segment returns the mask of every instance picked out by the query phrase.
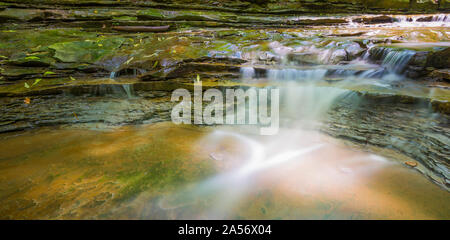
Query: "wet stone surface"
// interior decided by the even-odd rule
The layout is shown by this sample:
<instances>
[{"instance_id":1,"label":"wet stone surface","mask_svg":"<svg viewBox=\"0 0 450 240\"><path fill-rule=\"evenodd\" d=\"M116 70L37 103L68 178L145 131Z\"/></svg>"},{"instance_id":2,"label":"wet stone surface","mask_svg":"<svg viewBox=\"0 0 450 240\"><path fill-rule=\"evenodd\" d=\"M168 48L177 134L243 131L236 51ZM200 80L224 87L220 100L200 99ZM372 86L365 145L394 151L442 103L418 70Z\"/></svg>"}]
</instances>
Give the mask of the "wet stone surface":
<instances>
[{"instance_id":1,"label":"wet stone surface","mask_svg":"<svg viewBox=\"0 0 450 240\"><path fill-rule=\"evenodd\" d=\"M341 1L343 12L318 15L316 9L329 9L326 1L303 1L276 3L266 0L262 5L243 1L223 1L211 6L200 0L188 6L177 1L168 2L138 1L92 1L88 7L85 1L29 1L25 4L14 1L0 1L0 137L24 134L50 126L75 129L70 135L86 130L107 131L123 127L128 134L137 138L128 128L170 121L172 107L177 103L170 101L171 93L180 87L193 91L193 83L200 78L205 89L280 87L284 92L280 115L283 127L298 122L314 121L306 126L355 145L358 149L384 155L384 151L391 151L388 157L401 162L413 162L417 164L411 171L419 171L438 186L435 190L448 208L450 146L450 90L449 79L450 21L449 14L424 12L427 8L431 12L441 11L434 5L403 6L398 0L376 6L365 1ZM26 218L149 218L153 216L164 218L193 216L189 210L159 210L159 195L149 186L158 183L146 173L148 166L161 170L156 175L167 173L167 187L180 181L201 179L211 172L198 173L193 169L180 167L184 164L179 158L169 166L146 164L140 150L135 150L136 159L124 158L123 165L134 163L143 164L139 170L128 169L124 172L90 172L89 164L104 164L103 159L84 154L80 172L74 173L61 163L55 173L34 172L29 180L10 173L2 178L13 183L13 187L1 186L2 216ZM72 149L56 145L35 159L30 154L2 155L0 159L13 161L4 163L0 171L24 163L27 169L35 165L51 167L57 156L45 161L47 153L59 148L57 157ZM140 201L130 203L135 209L129 215L112 201L128 200L128 196L139 197L152 204L142 207ZM167 149L182 154L194 139L170 137L167 142L175 141L178 149ZM234 218L268 215L277 218L271 208L261 203L261 208ZM66 190L45 195L46 184ZM153 139L156 143L143 152L148 153L166 144ZM368 13L381 9L390 9L379 15L361 15L362 9ZM187 179L176 179L176 172L187 170ZM438 213L432 212L418 217L443 218ZM306 217L301 215L290 215L285 208L286 218ZM99 209L95 216L82 209ZM72 165L79 156L75 154L68 160ZM66 183L77 178L76 187ZM146 209L145 216L138 214L141 207ZM77 149L89 148L87 141ZM261 194L261 199L272 199L269 195ZM87 193L84 199L76 197L83 192ZM340 212L332 217L349 216ZM292 199L292 207L299 203ZM418 180L417 185L427 186ZM205 162L205 169L212 167ZM103 190L93 191L97 186Z\"/></svg>"}]
</instances>

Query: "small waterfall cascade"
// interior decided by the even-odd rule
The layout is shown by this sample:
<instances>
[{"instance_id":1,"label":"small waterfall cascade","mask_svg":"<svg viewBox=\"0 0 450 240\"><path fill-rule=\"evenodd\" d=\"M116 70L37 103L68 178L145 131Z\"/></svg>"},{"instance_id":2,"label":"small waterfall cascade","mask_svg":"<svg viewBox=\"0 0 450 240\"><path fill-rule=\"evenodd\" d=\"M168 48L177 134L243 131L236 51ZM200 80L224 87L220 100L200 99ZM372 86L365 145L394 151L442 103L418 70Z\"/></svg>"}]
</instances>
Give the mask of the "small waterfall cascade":
<instances>
[{"instance_id":1,"label":"small waterfall cascade","mask_svg":"<svg viewBox=\"0 0 450 240\"><path fill-rule=\"evenodd\" d=\"M388 71L389 73L400 74L404 71L410 61L414 56L416 52L412 50L401 50L389 48L382 47L380 48L373 48L366 52L367 53L363 56L363 60L368 61L376 62L380 61L382 67ZM369 76L379 76L381 72L376 70L370 70Z\"/></svg>"},{"instance_id":2,"label":"small waterfall cascade","mask_svg":"<svg viewBox=\"0 0 450 240\"><path fill-rule=\"evenodd\" d=\"M410 50L406 50L402 51L390 51L382 61L382 65L387 68L390 72L399 74L403 72L411 59L415 54L415 52Z\"/></svg>"},{"instance_id":3,"label":"small waterfall cascade","mask_svg":"<svg viewBox=\"0 0 450 240\"><path fill-rule=\"evenodd\" d=\"M268 79L276 81L294 81L303 80L307 81L320 80L324 79L328 71L327 69L308 69L304 70L294 69L269 69L267 75Z\"/></svg>"},{"instance_id":4,"label":"small waterfall cascade","mask_svg":"<svg viewBox=\"0 0 450 240\"><path fill-rule=\"evenodd\" d=\"M446 26L446 27L450 25L450 14L439 14L435 15L423 15L401 16L392 16L395 17L398 21L393 24L402 27L409 27L426 26L433 27Z\"/></svg>"},{"instance_id":5,"label":"small waterfall cascade","mask_svg":"<svg viewBox=\"0 0 450 240\"><path fill-rule=\"evenodd\" d=\"M90 92L91 95L96 96L103 96L124 97L131 98L134 96L134 92L133 85L131 84L103 84L99 85L93 86Z\"/></svg>"},{"instance_id":6,"label":"small waterfall cascade","mask_svg":"<svg viewBox=\"0 0 450 240\"><path fill-rule=\"evenodd\" d=\"M252 79L256 76L256 73L254 68L252 67L242 67L241 69L240 67L241 78L245 80Z\"/></svg>"},{"instance_id":7,"label":"small waterfall cascade","mask_svg":"<svg viewBox=\"0 0 450 240\"><path fill-rule=\"evenodd\" d=\"M126 94L128 98L132 98L134 95L134 89L132 84L123 84L121 85Z\"/></svg>"},{"instance_id":8,"label":"small waterfall cascade","mask_svg":"<svg viewBox=\"0 0 450 240\"><path fill-rule=\"evenodd\" d=\"M133 85L131 84L101 84L95 86L90 90L90 94L94 96L105 96L122 97L126 96L127 98L131 98L134 96L134 92ZM117 72L113 71L112 71L109 76L110 79L116 81L115 79L117 76Z\"/></svg>"},{"instance_id":9,"label":"small waterfall cascade","mask_svg":"<svg viewBox=\"0 0 450 240\"><path fill-rule=\"evenodd\" d=\"M110 74L110 77L108 78L113 79L116 77L116 72L114 71L113 70Z\"/></svg>"},{"instance_id":10,"label":"small waterfall cascade","mask_svg":"<svg viewBox=\"0 0 450 240\"><path fill-rule=\"evenodd\" d=\"M450 14L438 14L440 15L436 15L432 17L432 22L450 22Z\"/></svg>"}]
</instances>

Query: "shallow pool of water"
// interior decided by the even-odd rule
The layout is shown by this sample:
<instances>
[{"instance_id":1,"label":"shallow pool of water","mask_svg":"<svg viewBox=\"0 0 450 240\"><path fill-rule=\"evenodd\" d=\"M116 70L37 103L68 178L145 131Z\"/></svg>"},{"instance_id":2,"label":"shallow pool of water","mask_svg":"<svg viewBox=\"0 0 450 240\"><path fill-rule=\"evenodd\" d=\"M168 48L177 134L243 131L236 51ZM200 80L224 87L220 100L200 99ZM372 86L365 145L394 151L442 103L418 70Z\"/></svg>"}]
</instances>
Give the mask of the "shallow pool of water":
<instances>
[{"instance_id":1,"label":"shallow pool of water","mask_svg":"<svg viewBox=\"0 0 450 240\"><path fill-rule=\"evenodd\" d=\"M0 216L4 219L142 219L264 219L450 219L450 194L428 180L422 175L393 158L387 158L357 149L317 132L297 129L281 129L277 136L260 136L239 128L177 126L169 122L149 125L122 127L105 130L92 130L68 128L43 128L36 130L4 134L0 136Z\"/></svg>"}]
</instances>

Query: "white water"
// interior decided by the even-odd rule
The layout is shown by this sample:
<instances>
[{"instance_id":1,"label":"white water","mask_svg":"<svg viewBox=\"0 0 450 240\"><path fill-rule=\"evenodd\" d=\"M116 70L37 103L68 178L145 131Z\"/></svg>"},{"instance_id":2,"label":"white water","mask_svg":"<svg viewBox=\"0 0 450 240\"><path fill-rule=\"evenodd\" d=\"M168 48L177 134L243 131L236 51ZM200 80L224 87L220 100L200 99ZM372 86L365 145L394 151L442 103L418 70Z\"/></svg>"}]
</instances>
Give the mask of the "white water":
<instances>
[{"instance_id":1,"label":"white water","mask_svg":"<svg viewBox=\"0 0 450 240\"><path fill-rule=\"evenodd\" d=\"M416 27L450 27L450 14L426 14L422 15L387 15L392 17L396 20L392 23L371 24L372 27L399 27L403 28L403 27L407 28ZM356 18L366 17L370 17L383 16L381 15L359 15L357 16L352 16L347 19L348 23L348 27L354 27L354 28L366 25L362 23L356 23L352 20ZM431 19L427 18L431 17Z\"/></svg>"}]
</instances>

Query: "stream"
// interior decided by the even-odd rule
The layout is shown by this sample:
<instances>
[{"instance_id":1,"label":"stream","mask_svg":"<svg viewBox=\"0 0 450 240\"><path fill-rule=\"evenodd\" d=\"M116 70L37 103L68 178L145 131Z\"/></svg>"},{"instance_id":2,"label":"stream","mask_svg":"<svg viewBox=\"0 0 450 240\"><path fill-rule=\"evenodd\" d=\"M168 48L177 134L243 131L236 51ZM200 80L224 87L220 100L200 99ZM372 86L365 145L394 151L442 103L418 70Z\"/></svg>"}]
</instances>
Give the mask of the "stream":
<instances>
[{"instance_id":1,"label":"stream","mask_svg":"<svg viewBox=\"0 0 450 240\"><path fill-rule=\"evenodd\" d=\"M0 219L450 219L450 15L446 13L330 14L267 14L255 11L243 17L232 11L167 9L154 7L144 11L116 6L81 7L77 12L61 6L38 8L10 5L0 8L0 29ZM171 101L172 91L182 88L191 92L200 81L204 90L217 89L223 93L228 89L279 89L279 130L274 136L259 135L259 125L243 125L173 124L170 113L177 102Z\"/></svg>"}]
</instances>

